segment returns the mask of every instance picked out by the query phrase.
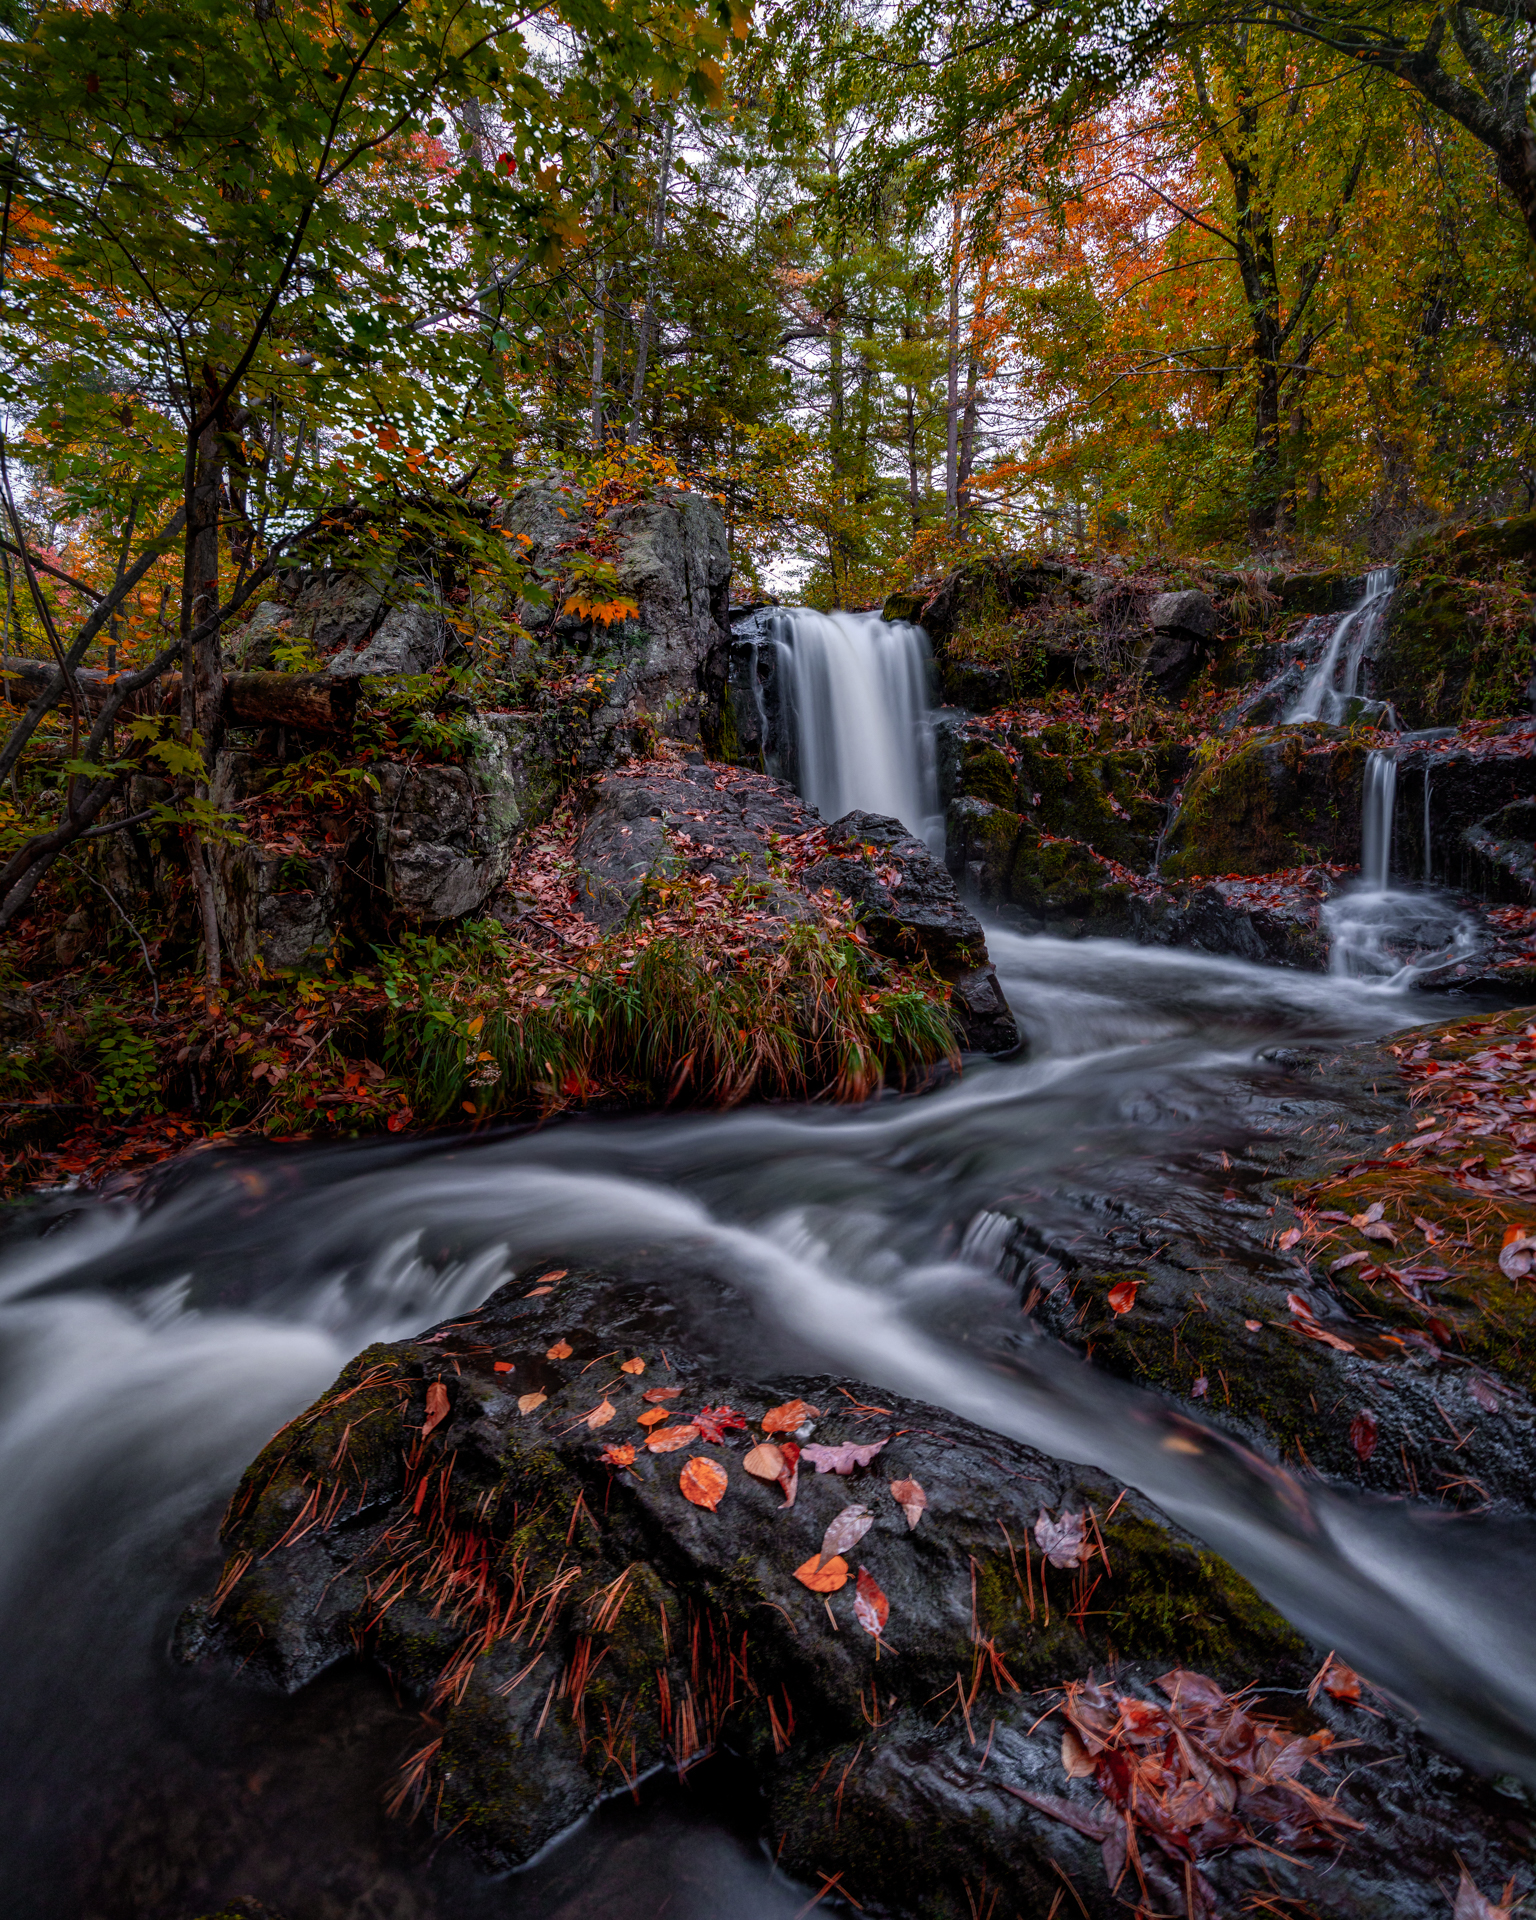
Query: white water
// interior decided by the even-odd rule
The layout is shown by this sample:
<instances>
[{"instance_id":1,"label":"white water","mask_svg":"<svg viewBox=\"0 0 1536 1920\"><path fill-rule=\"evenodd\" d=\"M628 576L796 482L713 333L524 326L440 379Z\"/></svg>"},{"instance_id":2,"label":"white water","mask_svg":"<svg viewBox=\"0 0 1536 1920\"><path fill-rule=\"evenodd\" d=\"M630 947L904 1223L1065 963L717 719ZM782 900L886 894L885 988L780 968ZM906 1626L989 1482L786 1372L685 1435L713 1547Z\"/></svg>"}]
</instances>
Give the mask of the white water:
<instances>
[{"instance_id":1,"label":"white water","mask_svg":"<svg viewBox=\"0 0 1536 1920\"><path fill-rule=\"evenodd\" d=\"M932 842L940 824L928 695L928 646L921 628L905 623L889 623L868 614L787 609L774 622L781 677L793 715L801 794L830 822L854 808L897 818L913 833Z\"/></svg>"},{"instance_id":2,"label":"white water","mask_svg":"<svg viewBox=\"0 0 1536 1920\"><path fill-rule=\"evenodd\" d=\"M1386 616L1395 581L1394 567L1372 569L1367 575L1365 592L1359 604L1337 620L1325 649L1307 677L1295 704L1283 717L1287 723L1308 721L1339 725L1347 716L1349 702L1358 695L1361 664L1369 655Z\"/></svg>"},{"instance_id":3,"label":"white water","mask_svg":"<svg viewBox=\"0 0 1536 1920\"><path fill-rule=\"evenodd\" d=\"M1381 893L1389 889L1397 780L1396 750L1374 750L1367 756L1363 780L1362 807L1361 878L1364 887Z\"/></svg>"}]
</instances>

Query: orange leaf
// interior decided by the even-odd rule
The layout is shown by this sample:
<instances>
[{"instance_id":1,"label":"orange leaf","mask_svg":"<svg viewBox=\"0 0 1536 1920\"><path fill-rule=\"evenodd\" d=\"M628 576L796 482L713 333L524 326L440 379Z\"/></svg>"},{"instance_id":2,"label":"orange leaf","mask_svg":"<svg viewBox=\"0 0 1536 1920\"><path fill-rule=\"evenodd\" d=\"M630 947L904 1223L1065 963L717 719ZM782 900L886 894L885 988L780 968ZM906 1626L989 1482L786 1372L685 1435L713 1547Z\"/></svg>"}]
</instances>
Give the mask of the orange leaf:
<instances>
[{"instance_id":1,"label":"orange leaf","mask_svg":"<svg viewBox=\"0 0 1536 1920\"><path fill-rule=\"evenodd\" d=\"M817 1553L795 1570L795 1578L813 1592L827 1594L837 1591L848 1581L847 1563L839 1555L824 1563Z\"/></svg>"},{"instance_id":2,"label":"orange leaf","mask_svg":"<svg viewBox=\"0 0 1536 1920\"><path fill-rule=\"evenodd\" d=\"M638 1417L638 1424L649 1427L655 1426L667 1420L670 1416L668 1410L664 1408L652 1408Z\"/></svg>"},{"instance_id":3,"label":"orange leaf","mask_svg":"<svg viewBox=\"0 0 1536 1920\"><path fill-rule=\"evenodd\" d=\"M893 1498L902 1508L907 1519L909 1531L915 1528L927 1504L926 1494L920 1484L910 1478L891 1482L889 1487Z\"/></svg>"},{"instance_id":4,"label":"orange leaf","mask_svg":"<svg viewBox=\"0 0 1536 1920\"><path fill-rule=\"evenodd\" d=\"M568 1270L563 1269L549 1271L537 1277L540 1284L555 1282L566 1277Z\"/></svg>"},{"instance_id":5,"label":"orange leaf","mask_svg":"<svg viewBox=\"0 0 1536 1920\"><path fill-rule=\"evenodd\" d=\"M1128 1313L1134 1306L1140 1282L1127 1280L1119 1283L1110 1289L1107 1298L1112 1311L1117 1315Z\"/></svg>"},{"instance_id":6,"label":"orange leaf","mask_svg":"<svg viewBox=\"0 0 1536 1920\"><path fill-rule=\"evenodd\" d=\"M878 1638L885 1626L889 1615L889 1602L879 1585L862 1565L858 1573L854 1606L855 1617L868 1633Z\"/></svg>"},{"instance_id":7,"label":"orange leaf","mask_svg":"<svg viewBox=\"0 0 1536 1920\"><path fill-rule=\"evenodd\" d=\"M690 1424L672 1428L662 1428L652 1433L646 1441L647 1449L654 1453L665 1453L675 1451L695 1440L698 1436L698 1428Z\"/></svg>"},{"instance_id":8,"label":"orange leaf","mask_svg":"<svg viewBox=\"0 0 1536 1920\"><path fill-rule=\"evenodd\" d=\"M618 1467L630 1467L636 1458L636 1450L633 1446L625 1444L617 1444L606 1446L600 1457L603 1462Z\"/></svg>"},{"instance_id":9,"label":"orange leaf","mask_svg":"<svg viewBox=\"0 0 1536 1920\"><path fill-rule=\"evenodd\" d=\"M439 1381L434 1381L428 1387L425 1400L426 1417L421 1429L423 1437L430 1434L449 1413L449 1398L446 1387Z\"/></svg>"},{"instance_id":10,"label":"orange leaf","mask_svg":"<svg viewBox=\"0 0 1536 1920\"><path fill-rule=\"evenodd\" d=\"M554 1344L547 1350L546 1357L552 1360L563 1359L571 1356L573 1350L569 1343L562 1339Z\"/></svg>"},{"instance_id":11,"label":"orange leaf","mask_svg":"<svg viewBox=\"0 0 1536 1920\"><path fill-rule=\"evenodd\" d=\"M680 1490L691 1503L715 1511L729 1484L725 1471L713 1461L703 1456L695 1456L686 1463L680 1478Z\"/></svg>"},{"instance_id":12,"label":"orange leaf","mask_svg":"<svg viewBox=\"0 0 1536 1920\"><path fill-rule=\"evenodd\" d=\"M785 1432L794 1432L806 1423L808 1419L819 1414L820 1410L809 1405L801 1399L795 1399L770 1409L764 1416L760 1424L766 1433Z\"/></svg>"},{"instance_id":13,"label":"orange leaf","mask_svg":"<svg viewBox=\"0 0 1536 1920\"><path fill-rule=\"evenodd\" d=\"M637 1356L621 1363L620 1371L628 1375L637 1376L644 1372L646 1364L642 1358Z\"/></svg>"},{"instance_id":14,"label":"orange leaf","mask_svg":"<svg viewBox=\"0 0 1536 1920\"><path fill-rule=\"evenodd\" d=\"M525 1416L543 1404L547 1398L547 1394L541 1390L528 1393L521 1396L518 1401L519 1412Z\"/></svg>"},{"instance_id":15,"label":"orange leaf","mask_svg":"<svg viewBox=\"0 0 1536 1920\"><path fill-rule=\"evenodd\" d=\"M606 1398L583 1419L590 1429L596 1429L609 1423L614 1417L616 1410L611 1402Z\"/></svg>"},{"instance_id":16,"label":"orange leaf","mask_svg":"<svg viewBox=\"0 0 1536 1920\"><path fill-rule=\"evenodd\" d=\"M514 1363L507 1361L495 1361L493 1364L493 1370L499 1373L504 1373L514 1371Z\"/></svg>"},{"instance_id":17,"label":"orange leaf","mask_svg":"<svg viewBox=\"0 0 1536 1920\"><path fill-rule=\"evenodd\" d=\"M679 1397L684 1390L680 1387L655 1387L645 1391L642 1396L645 1401L655 1403Z\"/></svg>"}]
</instances>

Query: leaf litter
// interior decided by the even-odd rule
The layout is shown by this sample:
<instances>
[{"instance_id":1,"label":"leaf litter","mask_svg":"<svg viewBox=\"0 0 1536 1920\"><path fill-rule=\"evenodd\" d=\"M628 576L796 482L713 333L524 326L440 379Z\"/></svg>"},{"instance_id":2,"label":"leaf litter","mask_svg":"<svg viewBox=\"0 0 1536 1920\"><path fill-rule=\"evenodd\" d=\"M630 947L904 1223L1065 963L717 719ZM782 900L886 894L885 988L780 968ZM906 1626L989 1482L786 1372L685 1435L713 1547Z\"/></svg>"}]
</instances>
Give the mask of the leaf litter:
<instances>
[{"instance_id":1,"label":"leaf litter","mask_svg":"<svg viewBox=\"0 0 1536 1920\"><path fill-rule=\"evenodd\" d=\"M1089 1681L1070 1681L1062 1691L1062 1764L1070 1777L1094 1781L1101 1797L1096 1805L1006 1785L1006 1792L1099 1843L1106 1877L1113 1890L1133 1864L1144 1895L1149 1889L1182 1905L1188 1920L1213 1920L1219 1909L1200 1864L1234 1848L1257 1846L1293 1853L1336 1849L1364 1826L1299 1776L1308 1768L1330 1778L1322 1756L1357 1743L1337 1740L1327 1728L1305 1736L1252 1709L1250 1689L1231 1694L1205 1676L1177 1668L1156 1681L1167 1705ZM1150 1842L1155 1854L1142 1853L1141 1841Z\"/></svg>"}]
</instances>

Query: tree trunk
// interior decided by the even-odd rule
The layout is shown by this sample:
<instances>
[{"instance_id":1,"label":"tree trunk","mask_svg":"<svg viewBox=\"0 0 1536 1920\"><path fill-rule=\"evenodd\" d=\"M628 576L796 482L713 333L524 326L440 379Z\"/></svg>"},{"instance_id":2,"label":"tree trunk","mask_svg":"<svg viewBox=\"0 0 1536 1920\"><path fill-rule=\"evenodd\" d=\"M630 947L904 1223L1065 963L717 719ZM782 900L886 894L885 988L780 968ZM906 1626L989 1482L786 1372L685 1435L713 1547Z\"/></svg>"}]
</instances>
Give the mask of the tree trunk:
<instances>
[{"instance_id":1,"label":"tree trunk","mask_svg":"<svg viewBox=\"0 0 1536 1920\"><path fill-rule=\"evenodd\" d=\"M674 133L673 123L669 120L664 130L659 182L652 237L651 259L648 267L645 302L637 347L628 442L631 446L638 444L643 413L645 381L650 348L654 337L656 283L664 234Z\"/></svg>"},{"instance_id":2,"label":"tree trunk","mask_svg":"<svg viewBox=\"0 0 1536 1920\"><path fill-rule=\"evenodd\" d=\"M960 210L957 198L952 209L952 224L948 314L946 475L946 520L951 529L957 530L959 525L959 477L958 454L959 416L959 332L961 255L960 242Z\"/></svg>"},{"instance_id":3,"label":"tree trunk","mask_svg":"<svg viewBox=\"0 0 1536 1920\"><path fill-rule=\"evenodd\" d=\"M210 413L200 424L194 448L188 451L193 478L188 488L180 630L184 638L219 607L219 524L223 470L222 447L216 418ZM191 726L200 737L206 764L211 767L219 745L222 684L220 636L216 628L193 644L188 665L192 679ZM218 382L211 369L204 369L208 398L217 392Z\"/></svg>"},{"instance_id":4,"label":"tree trunk","mask_svg":"<svg viewBox=\"0 0 1536 1920\"><path fill-rule=\"evenodd\" d=\"M969 521L972 509L968 485L974 466L976 432L979 406L980 345L981 330L985 320L989 283L989 265L984 260L974 301L967 364L966 390L962 418L957 493L962 525Z\"/></svg>"}]
</instances>

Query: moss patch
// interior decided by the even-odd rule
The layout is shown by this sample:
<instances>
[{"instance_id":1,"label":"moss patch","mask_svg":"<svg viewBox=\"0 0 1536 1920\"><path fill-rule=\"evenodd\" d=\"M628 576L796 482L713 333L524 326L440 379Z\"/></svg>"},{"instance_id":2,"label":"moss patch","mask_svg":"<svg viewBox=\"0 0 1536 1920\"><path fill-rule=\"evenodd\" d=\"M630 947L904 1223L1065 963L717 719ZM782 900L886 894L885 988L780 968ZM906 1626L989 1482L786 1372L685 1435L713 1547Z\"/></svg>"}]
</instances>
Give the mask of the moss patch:
<instances>
[{"instance_id":1,"label":"moss patch","mask_svg":"<svg viewBox=\"0 0 1536 1920\"><path fill-rule=\"evenodd\" d=\"M1316 863L1352 864L1359 859L1361 790L1367 742L1332 730L1285 727L1254 736L1212 759L1191 778L1178 814L1170 827L1160 870L1164 878L1181 879L1232 874L1253 875Z\"/></svg>"}]
</instances>

